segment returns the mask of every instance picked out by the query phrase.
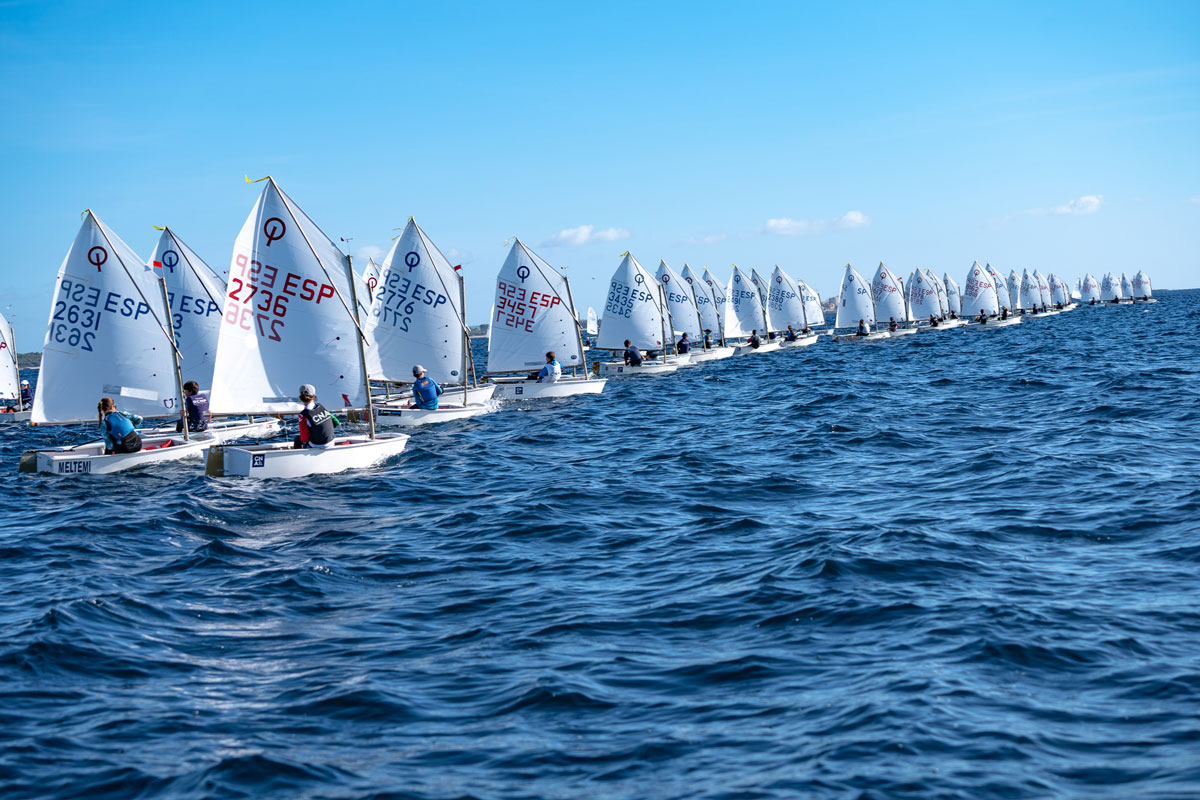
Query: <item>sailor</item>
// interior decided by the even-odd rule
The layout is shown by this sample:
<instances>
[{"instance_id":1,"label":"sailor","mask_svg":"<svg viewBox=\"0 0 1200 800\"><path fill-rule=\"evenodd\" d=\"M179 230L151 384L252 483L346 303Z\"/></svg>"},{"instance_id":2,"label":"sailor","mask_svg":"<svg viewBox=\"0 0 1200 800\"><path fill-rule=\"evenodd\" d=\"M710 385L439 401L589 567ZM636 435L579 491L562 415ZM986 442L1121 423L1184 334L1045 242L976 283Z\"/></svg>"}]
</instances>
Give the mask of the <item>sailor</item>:
<instances>
[{"instance_id":1,"label":"sailor","mask_svg":"<svg viewBox=\"0 0 1200 800\"><path fill-rule=\"evenodd\" d=\"M930 319L930 327L938 327L939 323L935 315L931 314Z\"/></svg>"},{"instance_id":2,"label":"sailor","mask_svg":"<svg viewBox=\"0 0 1200 800\"><path fill-rule=\"evenodd\" d=\"M105 396L98 402L98 413L105 444L105 454L109 455L139 452L142 448L142 439L135 428L143 423L143 418L135 414L118 411L112 398Z\"/></svg>"},{"instance_id":3,"label":"sailor","mask_svg":"<svg viewBox=\"0 0 1200 800\"><path fill-rule=\"evenodd\" d=\"M985 312L981 309L979 313L978 320L979 324L986 324L987 320L987 316Z\"/></svg>"},{"instance_id":4,"label":"sailor","mask_svg":"<svg viewBox=\"0 0 1200 800\"><path fill-rule=\"evenodd\" d=\"M888 328L889 332L894 332L898 330L899 326L893 317L889 317L889 321Z\"/></svg>"},{"instance_id":5,"label":"sailor","mask_svg":"<svg viewBox=\"0 0 1200 800\"><path fill-rule=\"evenodd\" d=\"M299 389L299 399L303 407L298 417L300 434L293 439L293 448L297 449L330 447L333 443L335 427L340 423L324 406L316 401L315 387L310 384L304 384Z\"/></svg>"},{"instance_id":6,"label":"sailor","mask_svg":"<svg viewBox=\"0 0 1200 800\"><path fill-rule=\"evenodd\" d=\"M22 410L27 410L32 408L34 397L34 391L30 386L29 381L24 379L20 381L20 393Z\"/></svg>"},{"instance_id":7,"label":"sailor","mask_svg":"<svg viewBox=\"0 0 1200 800\"><path fill-rule=\"evenodd\" d=\"M797 336L794 330L792 325L788 325L787 331L784 338L788 342L793 342L797 341Z\"/></svg>"},{"instance_id":8,"label":"sailor","mask_svg":"<svg viewBox=\"0 0 1200 800\"><path fill-rule=\"evenodd\" d=\"M411 406L422 410L436 410L439 406L438 398L444 391L435 381L425 375L425 368L420 365L415 365L412 370L414 378L413 389L414 402Z\"/></svg>"},{"instance_id":9,"label":"sailor","mask_svg":"<svg viewBox=\"0 0 1200 800\"><path fill-rule=\"evenodd\" d=\"M1061 301L1057 301L1059 302L1056 302L1056 310L1061 311L1063 308Z\"/></svg>"},{"instance_id":10,"label":"sailor","mask_svg":"<svg viewBox=\"0 0 1200 800\"><path fill-rule=\"evenodd\" d=\"M866 324L864 319L860 319L857 330L855 335L862 337L868 336L870 332Z\"/></svg>"},{"instance_id":11,"label":"sailor","mask_svg":"<svg viewBox=\"0 0 1200 800\"><path fill-rule=\"evenodd\" d=\"M625 350L624 355L624 363L628 366L642 366L643 358L638 346L634 345L628 339L624 341Z\"/></svg>"},{"instance_id":12,"label":"sailor","mask_svg":"<svg viewBox=\"0 0 1200 800\"><path fill-rule=\"evenodd\" d=\"M209 401L206 393L200 392L197 382L189 380L183 384L183 390L188 430L192 432L198 432L206 430L209 424ZM176 432L182 432L182 419L176 426Z\"/></svg>"},{"instance_id":13,"label":"sailor","mask_svg":"<svg viewBox=\"0 0 1200 800\"><path fill-rule=\"evenodd\" d=\"M691 344L687 334L685 331L679 340L676 344L676 354L684 354L689 353Z\"/></svg>"},{"instance_id":14,"label":"sailor","mask_svg":"<svg viewBox=\"0 0 1200 800\"><path fill-rule=\"evenodd\" d=\"M761 341L757 335L757 329L753 329L751 335L748 340L748 344L754 349L760 348Z\"/></svg>"},{"instance_id":15,"label":"sailor","mask_svg":"<svg viewBox=\"0 0 1200 800\"><path fill-rule=\"evenodd\" d=\"M552 383L557 382L561 378L562 372L561 365L556 360L554 351L549 351L545 354L546 358L546 363L537 375L537 379L538 383Z\"/></svg>"},{"instance_id":16,"label":"sailor","mask_svg":"<svg viewBox=\"0 0 1200 800\"><path fill-rule=\"evenodd\" d=\"M1001 311L1000 320L1007 320L1008 316L1008 310L1007 306L1001 307Z\"/></svg>"},{"instance_id":17,"label":"sailor","mask_svg":"<svg viewBox=\"0 0 1200 800\"><path fill-rule=\"evenodd\" d=\"M1096 300L1094 297L1090 299L1089 305L1093 305L1092 306L1096 305Z\"/></svg>"},{"instance_id":18,"label":"sailor","mask_svg":"<svg viewBox=\"0 0 1200 800\"><path fill-rule=\"evenodd\" d=\"M958 319L958 315L957 312L952 309L949 313L949 318L952 319Z\"/></svg>"},{"instance_id":19,"label":"sailor","mask_svg":"<svg viewBox=\"0 0 1200 800\"><path fill-rule=\"evenodd\" d=\"M704 329L703 344L705 349L711 349L712 345L711 333L711 329Z\"/></svg>"}]
</instances>

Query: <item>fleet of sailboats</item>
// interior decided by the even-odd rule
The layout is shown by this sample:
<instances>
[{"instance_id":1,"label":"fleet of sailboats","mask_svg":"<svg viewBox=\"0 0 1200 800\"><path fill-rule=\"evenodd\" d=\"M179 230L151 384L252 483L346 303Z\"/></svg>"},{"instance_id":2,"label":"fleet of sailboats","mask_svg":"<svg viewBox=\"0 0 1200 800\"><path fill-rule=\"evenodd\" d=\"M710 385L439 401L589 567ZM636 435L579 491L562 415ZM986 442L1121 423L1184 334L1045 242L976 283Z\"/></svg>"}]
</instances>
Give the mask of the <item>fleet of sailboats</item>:
<instances>
[{"instance_id":1,"label":"fleet of sailboats","mask_svg":"<svg viewBox=\"0 0 1200 800\"><path fill-rule=\"evenodd\" d=\"M826 321L817 292L776 264L769 274L736 266L724 284L708 268L675 270L663 259L654 275L626 252L610 281L602 320L592 308L579 312L567 276L515 238L498 273L488 337L487 373L478 380L465 316L465 278L411 217L381 264L370 258L363 272L269 176L236 241L228 272L215 271L169 227L164 227L150 258L144 262L89 209L57 275L33 408L0 417L40 425L87 423L97 397L112 397L120 411L165 423L142 431L140 451L113 453L102 440L23 453L20 470L69 475L102 474L200 456L209 476L300 477L372 466L403 452L410 436L378 429L468 418L496 411L495 400L532 400L601 393L609 377L662 374L707 361L816 343ZM1155 302L1147 273L1084 275L1073 290L1058 274L1025 269L1004 278L989 264L972 263L962 288L952 277L918 267L906 281L881 262L870 282L847 263L831 332L835 341L883 341L935 328L996 329L1085 305ZM316 402L351 421L364 421L368 432L322 441L257 441L280 433L282 414L314 413ZM13 327L0 315L0 399L21 405L21 382ZM184 374L201 386L210 386L207 430L189 430L185 410ZM438 383L441 397L429 403L424 379ZM588 351L616 354L620 359L588 361ZM411 392L419 374L420 401Z\"/></svg>"}]
</instances>

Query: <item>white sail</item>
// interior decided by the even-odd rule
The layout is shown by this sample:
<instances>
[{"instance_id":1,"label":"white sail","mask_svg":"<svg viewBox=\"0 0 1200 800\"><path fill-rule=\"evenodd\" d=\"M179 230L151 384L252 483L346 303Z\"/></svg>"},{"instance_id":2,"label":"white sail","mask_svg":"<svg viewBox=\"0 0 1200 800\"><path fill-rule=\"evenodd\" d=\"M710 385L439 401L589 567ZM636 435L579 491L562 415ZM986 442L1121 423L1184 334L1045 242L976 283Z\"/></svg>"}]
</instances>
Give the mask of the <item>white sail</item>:
<instances>
[{"instance_id":1,"label":"white sail","mask_svg":"<svg viewBox=\"0 0 1200 800\"><path fill-rule=\"evenodd\" d=\"M374 295L379 285L380 269L380 265L370 256L367 263L362 272L361 277L366 286L367 294L366 298L360 298L368 308L373 301Z\"/></svg>"},{"instance_id":2,"label":"white sail","mask_svg":"<svg viewBox=\"0 0 1200 800\"><path fill-rule=\"evenodd\" d=\"M685 263L682 273L683 279L691 286L698 311L702 328L710 331L719 338L721 329L720 320L717 311L716 297L713 287Z\"/></svg>"},{"instance_id":3,"label":"white sail","mask_svg":"<svg viewBox=\"0 0 1200 800\"><path fill-rule=\"evenodd\" d=\"M857 328L860 319L865 321L868 330L873 330L876 323L876 316L872 299L870 285L851 265L847 263L842 282L834 328Z\"/></svg>"},{"instance_id":4,"label":"white sail","mask_svg":"<svg viewBox=\"0 0 1200 800\"><path fill-rule=\"evenodd\" d=\"M1006 286L1011 302L1010 309L1021 308L1020 297L1020 291L1021 279L1015 272L1015 270L1010 270L1010 273L1006 280Z\"/></svg>"},{"instance_id":5,"label":"white sail","mask_svg":"<svg viewBox=\"0 0 1200 800\"><path fill-rule=\"evenodd\" d=\"M943 277L943 283L946 289L948 309L961 317L962 311L961 292L959 286L947 273Z\"/></svg>"},{"instance_id":6,"label":"white sail","mask_svg":"<svg viewBox=\"0 0 1200 800\"><path fill-rule=\"evenodd\" d=\"M1047 308L1052 302L1052 297L1049 284L1047 278L1035 269L1032 276L1036 282L1041 305Z\"/></svg>"},{"instance_id":7,"label":"white sail","mask_svg":"<svg viewBox=\"0 0 1200 800\"><path fill-rule=\"evenodd\" d=\"M211 386L222 319L222 308L226 291L225 280L210 267L168 227L162 233L151 258L151 265L163 278L167 287L173 333L180 356L184 380L195 380L203 389Z\"/></svg>"},{"instance_id":8,"label":"white sail","mask_svg":"<svg viewBox=\"0 0 1200 800\"><path fill-rule=\"evenodd\" d=\"M667 325L663 299L658 283L631 254L627 252L611 279L597 346L598 349L624 350L626 338L642 350L663 350ZM668 337L666 343L673 341Z\"/></svg>"},{"instance_id":9,"label":"white sail","mask_svg":"<svg viewBox=\"0 0 1200 800\"><path fill-rule=\"evenodd\" d=\"M871 293L875 312L881 322L892 319L901 324L907 321L907 309L902 284L898 277L881 261L871 283Z\"/></svg>"},{"instance_id":10,"label":"white sail","mask_svg":"<svg viewBox=\"0 0 1200 800\"><path fill-rule=\"evenodd\" d=\"M795 330L800 331L806 327L806 316L803 301L795 280L776 264L770 280L769 307L771 322L782 330L790 326Z\"/></svg>"},{"instance_id":11,"label":"white sail","mask_svg":"<svg viewBox=\"0 0 1200 800\"><path fill-rule=\"evenodd\" d=\"M488 329L488 373L527 372L538 369L546 362L545 353L552 350L563 368L585 366L574 309L566 278L528 248L519 239L515 239L497 277L494 309Z\"/></svg>"},{"instance_id":12,"label":"white sail","mask_svg":"<svg viewBox=\"0 0 1200 800\"><path fill-rule=\"evenodd\" d=\"M941 318L943 314L936 285L927 270L919 268L910 277L908 287L908 303L911 315L916 322L927 321L930 317Z\"/></svg>"},{"instance_id":13,"label":"white sail","mask_svg":"<svg viewBox=\"0 0 1200 800\"><path fill-rule=\"evenodd\" d=\"M732 334L727 330L728 306L728 288L726 284L721 282L708 268L704 268L703 279L713 292L715 308L718 318L720 327L714 330L723 338L739 335L741 333Z\"/></svg>"},{"instance_id":14,"label":"white sail","mask_svg":"<svg viewBox=\"0 0 1200 800\"><path fill-rule=\"evenodd\" d=\"M997 297L997 301L1000 308L1007 308L1011 309L1013 305L1009 296L1006 282L994 268L989 263L985 263L984 269L990 277L995 292Z\"/></svg>"},{"instance_id":15,"label":"white sail","mask_svg":"<svg viewBox=\"0 0 1200 800\"><path fill-rule=\"evenodd\" d=\"M586 333L594 337L598 332L599 322L597 313L593 307L589 306L587 310Z\"/></svg>"},{"instance_id":16,"label":"white sail","mask_svg":"<svg viewBox=\"0 0 1200 800\"><path fill-rule=\"evenodd\" d=\"M1050 286L1051 298L1052 304L1060 304L1064 306L1069 305L1071 301L1070 291L1066 282L1055 274L1051 273L1047 279Z\"/></svg>"},{"instance_id":17,"label":"white sail","mask_svg":"<svg viewBox=\"0 0 1200 800\"><path fill-rule=\"evenodd\" d=\"M412 382L412 367L422 365L428 376L438 383L467 383L471 377L467 365L466 338L461 301L463 292L461 275L414 220L410 218L403 232L393 245L380 268L380 282L366 326L371 346L367 351L367 371L373 379L400 382Z\"/></svg>"},{"instance_id":18,"label":"white sail","mask_svg":"<svg viewBox=\"0 0 1200 800\"><path fill-rule=\"evenodd\" d=\"M320 400L327 408L362 407L366 399L352 306L349 261L327 235L269 178L236 240L233 251L209 407L215 413L281 413L301 410L296 395L301 384L313 384Z\"/></svg>"},{"instance_id":19,"label":"white sail","mask_svg":"<svg viewBox=\"0 0 1200 800\"><path fill-rule=\"evenodd\" d=\"M762 318L760 330L764 333L775 330L779 327L771 318L769 310L769 301L770 283L766 278L762 276L753 268L750 275L751 282L757 290L759 295L760 304L762 308Z\"/></svg>"},{"instance_id":20,"label":"white sail","mask_svg":"<svg viewBox=\"0 0 1200 800\"><path fill-rule=\"evenodd\" d=\"M810 329L825 326L824 313L819 295L811 286L801 279L797 279L796 283L802 299L805 311L807 325Z\"/></svg>"},{"instance_id":21,"label":"white sail","mask_svg":"<svg viewBox=\"0 0 1200 800\"><path fill-rule=\"evenodd\" d=\"M1121 292L1123 298L1133 298L1133 287L1131 282L1123 272L1120 277Z\"/></svg>"},{"instance_id":22,"label":"white sail","mask_svg":"<svg viewBox=\"0 0 1200 800\"><path fill-rule=\"evenodd\" d=\"M1036 307L1040 307L1042 302L1040 291L1037 279L1031 275L1026 268L1022 274L1018 297L1019 307L1025 310L1031 310Z\"/></svg>"},{"instance_id":23,"label":"white sail","mask_svg":"<svg viewBox=\"0 0 1200 800\"><path fill-rule=\"evenodd\" d=\"M1000 314L1000 308L995 277L987 269L974 262L968 273L964 286L961 309L960 314L965 317L977 317L980 311L990 316Z\"/></svg>"},{"instance_id":24,"label":"white sail","mask_svg":"<svg viewBox=\"0 0 1200 800\"><path fill-rule=\"evenodd\" d=\"M729 296L728 315L731 319L726 324L735 319L740 330L738 335L747 336L755 329L765 336L763 307L758 290L749 277L739 268L735 266L730 280L728 296ZM726 336L730 335L727 329Z\"/></svg>"},{"instance_id":25,"label":"white sail","mask_svg":"<svg viewBox=\"0 0 1200 800\"><path fill-rule=\"evenodd\" d=\"M102 396L112 396L120 409L144 416L178 413L177 382L161 289L152 269L88 209L83 224L59 270L49 318L31 421L35 424L72 422L97 419L97 403Z\"/></svg>"},{"instance_id":26,"label":"white sail","mask_svg":"<svg viewBox=\"0 0 1200 800\"><path fill-rule=\"evenodd\" d=\"M937 292L938 303L941 311L940 316L945 317L950 312L946 288L942 281L931 269L925 268L921 268L921 270L929 281L933 284Z\"/></svg>"},{"instance_id":27,"label":"white sail","mask_svg":"<svg viewBox=\"0 0 1200 800\"><path fill-rule=\"evenodd\" d=\"M7 400L16 400L20 398L19 372L17 360L17 353L13 329L4 316L0 313L0 399Z\"/></svg>"},{"instance_id":28,"label":"white sail","mask_svg":"<svg viewBox=\"0 0 1200 800\"><path fill-rule=\"evenodd\" d=\"M1109 271L1103 277L1100 284L1100 291L1102 300L1106 302L1123 299L1123 295L1120 280Z\"/></svg>"},{"instance_id":29,"label":"white sail","mask_svg":"<svg viewBox=\"0 0 1200 800\"><path fill-rule=\"evenodd\" d=\"M1098 302L1102 300L1100 285L1099 281L1091 274L1087 273L1082 280L1080 288L1080 300L1084 303L1089 303L1094 300Z\"/></svg>"},{"instance_id":30,"label":"white sail","mask_svg":"<svg viewBox=\"0 0 1200 800\"><path fill-rule=\"evenodd\" d=\"M1138 298L1149 298L1153 297L1152 287L1149 277L1143 270L1139 270L1131 280L1132 296Z\"/></svg>"},{"instance_id":31,"label":"white sail","mask_svg":"<svg viewBox=\"0 0 1200 800\"><path fill-rule=\"evenodd\" d=\"M678 273L669 266L665 260L661 260L655 277L664 291L670 316L672 330L677 333L686 333L691 341L698 341L702 335L696 301L690 284Z\"/></svg>"},{"instance_id":32,"label":"white sail","mask_svg":"<svg viewBox=\"0 0 1200 800\"><path fill-rule=\"evenodd\" d=\"M1073 289L1071 293L1071 297L1076 300L1081 299L1082 293L1082 279L1077 278Z\"/></svg>"}]
</instances>

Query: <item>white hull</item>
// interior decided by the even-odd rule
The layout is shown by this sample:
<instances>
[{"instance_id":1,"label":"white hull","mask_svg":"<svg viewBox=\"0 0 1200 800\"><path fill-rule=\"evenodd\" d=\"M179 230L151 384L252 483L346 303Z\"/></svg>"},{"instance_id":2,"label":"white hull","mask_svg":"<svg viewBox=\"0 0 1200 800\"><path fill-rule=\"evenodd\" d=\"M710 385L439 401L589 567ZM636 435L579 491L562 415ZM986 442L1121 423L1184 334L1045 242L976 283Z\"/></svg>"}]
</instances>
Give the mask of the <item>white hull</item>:
<instances>
[{"instance_id":1,"label":"white hull","mask_svg":"<svg viewBox=\"0 0 1200 800\"><path fill-rule=\"evenodd\" d=\"M439 403L439 408L435 409L402 408L392 407L378 410L376 414L376 425L384 427L413 427L472 418L490 413L494 410L490 405L475 403L465 405Z\"/></svg>"},{"instance_id":2,"label":"white hull","mask_svg":"<svg viewBox=\"0 0 1200 800\"><path fill-rule=\"evenodd\" d=\"M735 348L730 346L717 346L704 350L696 350L691 353L693 364L705 363L705 362L727 358L733 356Z\"/></svg>"},{"instance_id":3,"label":"white hull","mask_svg":"<svg viewBox=\"0 0 1200 800\"><path fill-rule=\"evenodd\" d=\"M947 319L939 321L939 328L951 329L963 327L967 324L965 320L959 318L955 319Z\"/></svg>"},{"instance_id":4,"label":"white hull","mask_svg":"<svg viewBox=\"0 0 1200 800\"><path fill-rule=\"evenodd\" d=\"M894 331L889 331L892 338L908 335L916 334L918 331L918 327L912 327L910 328L899 328Z\"/></svg>"},{"instance_id":5,"label":"white hull","mask_svg":"<svg viewBox=\"0 0 1200 800\"><path fill-rule=\"evenodd\" d=\"M969 324L968 328L974 330L989 329L1006 327L1016 325L1021 323L1021 317L1017 316L1011 316L1006 319L991 318L984 324L974 322Z\"/></svg>"},{"instance_id":6,"label":"white hull","mask_svg":"<svg viewBox=\"0 0 1200 800\"><path fill-rule=\"evenodd\" d=\"M739 345L734 348L734 355L742 355L775 351L780 349L780 341L761 341L757 348L753 347L749 344L743 344Z\"/></svg>"},{"instance_id":7,"label":"white hull","mask_svg":"<svg viewBox=\"0 0 1200 800\"><path fill-rule=\"evenodd\" d=\"M680 366L690 365L692 362L692 355L690 351L686 353L675 353L668 357L669 360L674 362Z\"/></svg>"},{"instance_id":8,"label":"white hull","mask_svg":"<svg viewBox=\"0 0 1200 800\"><path fill-rule=\"evenodd\" d=\"M103 441L88 443L71 447L32 451L27 451L22 456L21 471L77 476L91 474L109 474L136 468L150 466L191 457L200 457L202 447L208 446L212 441L194 434L190 440L185 440L182 435L173 434L169 436L143 437L143 449L136 453L106 455Z\"/></svg>"},{"instance_id":9,"label":"white hull","mask_svg":"<svg viewBox=\"0 0 1200 800\"><path fill-rule=\"evenodd\" d=\"M392 394L388 400L386 395L375 393L372 398L376 408L403 408L413 401L411 389L399 394ZM484 404L491 400L496 389L495 385L491 383L486 383L476 386L467 388L467 404ZM462 386L456 387L444 387L443 399L461 404L463 396Z\"/></svg>"},{"instance_id":10,"label":"white hull","mask_svg":"<svg viewBox=\"0 0 1200 800\"><path fill-rule=\"evenodd\" d=\"M793 348L806 347L816 343L818 339L818 334L814 334L807 336L800 336L794 341L787 341L785 340L780 343L780 348Z\"/></svg>"},{"instance_id":11,"label":"white hull","mask_svg":"<svg viewBox=\"0 0 1200 800\"><path fill-rule=\"evenodd\" d=\"M1152 297L1152 298L1145 299L1135 298L1135 303L1157 303L1158 299Z\"/></svg>"},{"instance_id":12,"label":"white hull","mask_svg":"<svg viewBox=\"0 0 1200 800\"><path fill-rule=\"evenodd\" d=\"M386 433L373 440L365 437L350 437L336 438L332 447L295 449L287 442L243 446L217 445L206 448L206 474L211 477L238 476L260 478L292 478L320 474L332 474L354 469L371 467L403 451L409 438L407 434Z\"/></svg>"},{"instance_id":13,"label":"white hull","mask_svg":"<svg viewBox=\"0 0 1200 800\"><path fill-rule=\"evenodd\" d=\"M598 365L600 377L621 377L640 376L664 374L676 371L680 365L674 362L644 362L639 366L632 366L626 365L621 362L602 362Z\"/></svg>"},{"instance_id":14,"label":"white hull","mask_svg":"<svg viewBox=\"0 0 1200 800\"><path fill-rule=\"evenodd\" d=\"M29 423L31 416L31 411L21 411L9 413L0 413L0 423L8 422L9 423Z\"/></svg>"},{"instance_id":15,"label":"white hull","mask_svg":"<svg viewBox=\"0 0 1200 800\"><path fill-rule=\"evenodd\" d=\"M873 332L865 336L859 336L856 334L834 334L832 339L836 342L866 342L879 341L891 338L890 333L885 331Z\"/></svg>"},{"instance_id":16,"label":"white hull","mask_svg":"<svg viewBox=\"0 0 1200 800\"><path fill-rule=\"evenodd\" d=\"M490 378L496 385L496 399L500 400L558 398L586 394L600 394L606 383L605 378L576 378L565 376L555 383L540 383L530 380L518 378Z\"/></svg>"},{"instance_id":17,"label":"white hull","mask_svg":"<svg viewBox=\"0 0 1200 800\"><path fill-rule=\"evenodd\" d=\"M282 424L279 419L270 418L252 422L248 420L219 420L211 422L206 430L191 435L209 438L212 443L218 444L242 438L268 438L279 434L282 430ZM144 435L174 435L175 425L168 425L142 431Z\"/></svg>"}]
</instances>

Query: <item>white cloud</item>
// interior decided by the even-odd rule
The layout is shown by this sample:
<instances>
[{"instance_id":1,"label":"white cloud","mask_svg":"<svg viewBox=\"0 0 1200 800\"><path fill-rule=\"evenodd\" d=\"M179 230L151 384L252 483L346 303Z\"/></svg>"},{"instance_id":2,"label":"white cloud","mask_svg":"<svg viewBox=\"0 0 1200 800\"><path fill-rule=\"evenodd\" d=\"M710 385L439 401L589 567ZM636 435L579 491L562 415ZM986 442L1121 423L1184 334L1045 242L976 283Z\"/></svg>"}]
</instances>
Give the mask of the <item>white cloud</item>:
<instances>
[{"instance_id":1,"label":"white cloud","mask_svg":"<svg viewBox=\"0 0 1200 800\"><path fill-rule=\"evenodd\" d=\"M768 219L766 223L767 232L785 235L796 235L821 233L829 230L861 228L870 224L870 218L860 211L852 210L839 217L832 220L796 220L789 218L776 218Z\"/></svg>"},{"instance_id":2,"label":"white cloud","mask_svg":"<svg viewBox=\"0 0 1200 800\"><path fill-rule=\"evenodd\" d=\"M367 245L359 248L355 255L355 259L365 265L369 259L374 259L376 263L381 263L386 252L383 248L372 245Z\"/></svg>"},{"instance_id":3,"label":"white cloud","mask_svg":"<svg viewBox=\"0 0 1200 800\"><path fill-rule=\"evenodd\" d=\"M1194 195L1188 198L1187 198L1185 202L1191 204L1200 204L1200 195Z\"/></svg>"},{"instance_id":4,"label":"white cloud","mask_svg":"<svg viewBox=\"0 0 1200 800\"><path fill-rule=\"evenodd\" d=\"M1103 195L1086 195L1059 206L1053 209L1053 213L1061 215L1066 214L1089 214L1098 211L1103 201Z\"/></svg>"},{"instance_id":5,"label":"white cloud","mask_svg":"<svg viewBox=\"0 0 1200 800\"><path fill-rule=\"evenodd\" d=\"M594 242L610 242L628 238L630 234L626 229L613 227L597 230L594 225L587 224L572 228L563 229L558 233L541 242L541 246L582 245Z\"/></svg>"}]
</instances>

